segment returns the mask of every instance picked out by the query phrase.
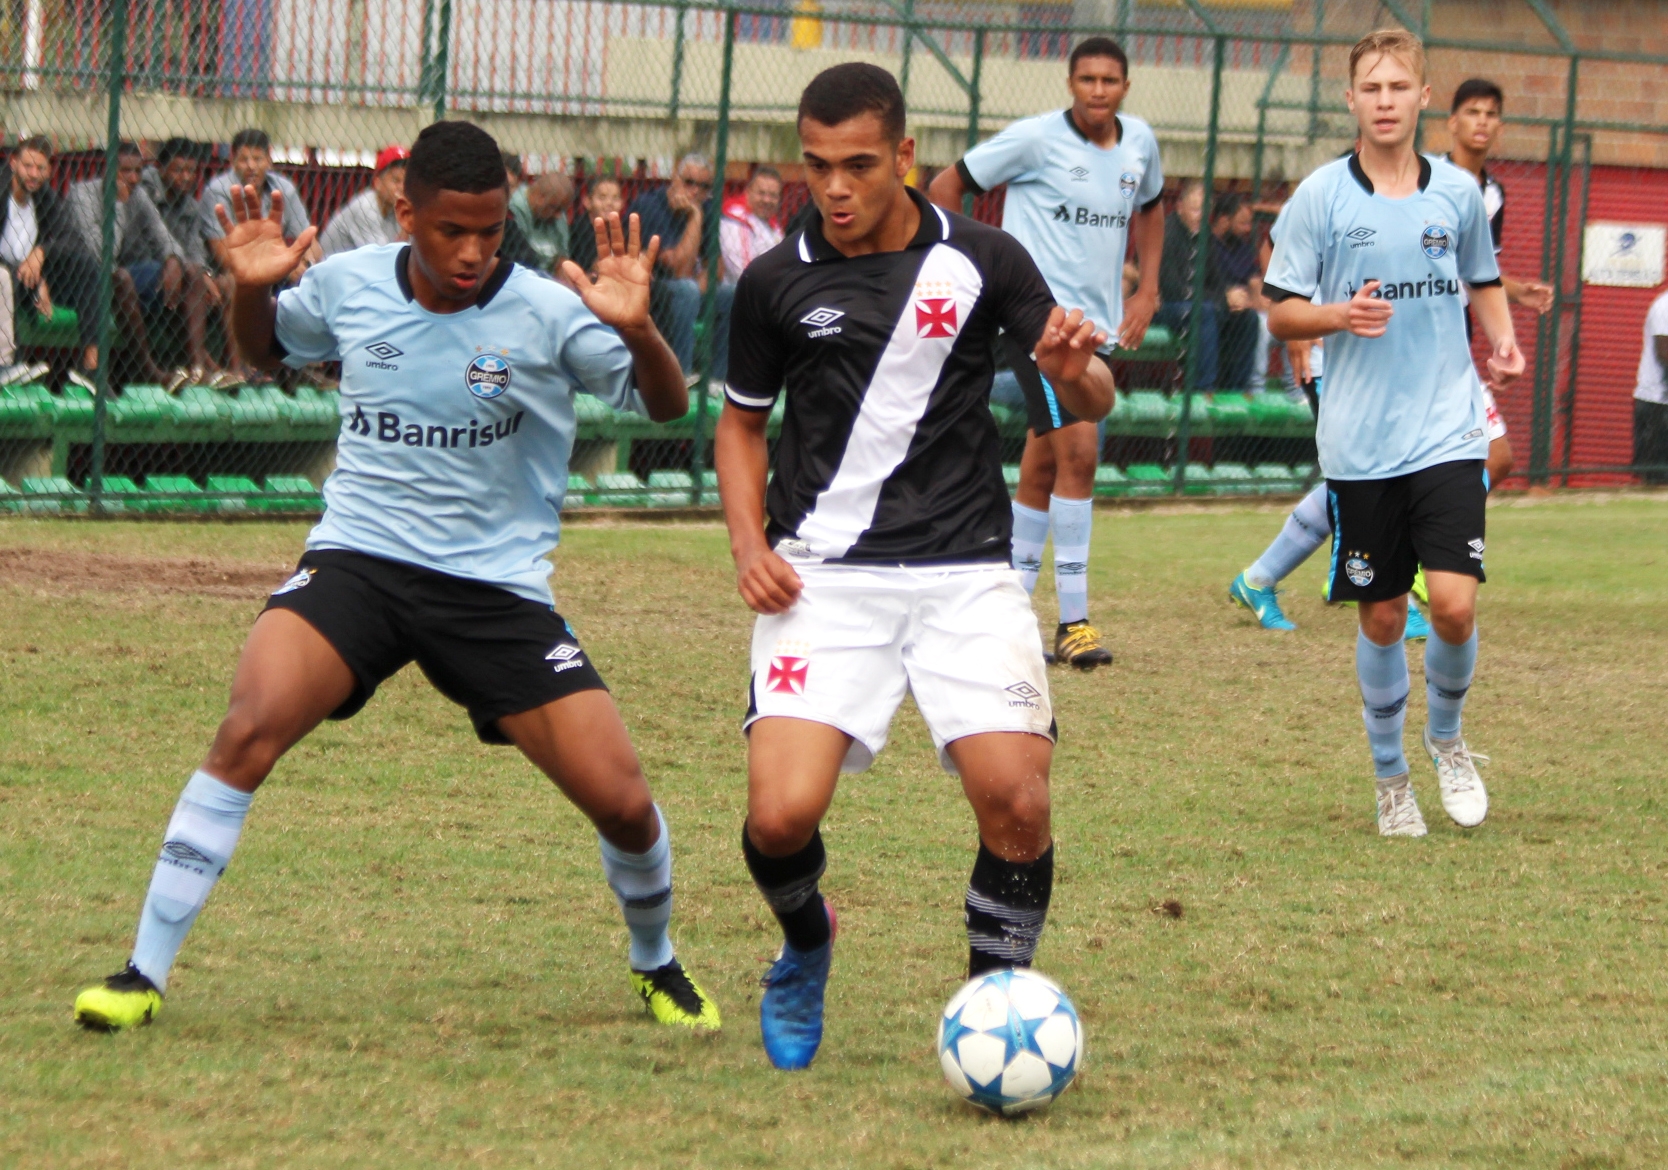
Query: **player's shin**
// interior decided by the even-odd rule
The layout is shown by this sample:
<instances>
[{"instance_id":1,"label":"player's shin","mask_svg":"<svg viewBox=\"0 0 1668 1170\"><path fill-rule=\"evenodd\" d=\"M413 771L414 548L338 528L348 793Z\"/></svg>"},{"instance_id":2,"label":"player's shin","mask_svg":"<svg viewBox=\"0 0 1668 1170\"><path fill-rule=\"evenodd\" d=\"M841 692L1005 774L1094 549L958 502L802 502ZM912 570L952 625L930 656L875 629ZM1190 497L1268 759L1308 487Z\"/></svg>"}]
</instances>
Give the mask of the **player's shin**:
<instances>
[{"instance_id":1,"label":"player's shin","mask_svg":"<svg viewBox=\"0 0 1668 1170\"><path fill-rule=\"evenodd\" d=\"M780 923L788 946L801 953L816 951L831 939L831 923L817 884L826 868L826 856L819 831L814 831L810 840L802 849L785 857L769 858L754 843L744 825L743 850L749 871L756 885Z\"/></svg>"},{"instance_id":2,"label":"player's shin","mask_svg":"<svg viewBox=\"0 0 1668 1170\"><path fill-rule=\"evenodd\" d=\"M1385 780L1406 774L1409 770L1402 742L1410 680L1404 647L1399 637L1390 646L1380 646L1358 631L1356 658L1358 681L1363 701L1363 716L1377 778Z\"/></svg>"},{"instance_id":3,"label":"player's shin","mask_svg":"<svg viewBox=\"0 0 1668 1170\"><path fill-rule=\"evenodd\" d=\"M1013 566L1021 575L1023 585L1028 593L1034 593L1049 532L1049 513L1028 507L1015 500L1012 504L1013 524L1012 548Z\"/></svg>"},{"instance_id":4,"label":"player's shin","mask_svg":"<svg viewBox=\"0 0 1668 1170\"><path fill-rule=\"evenodd\" d=\"M604 875L618 902L630 935L630 968L640 972L653 971L671 962L675 954L668 931L672 910L672 863L668 828L659 808L654 806L659 835L649 849L641 853L627 852L598 836Z\"/></svg>"},{"instance_id":5,"label":"player's shin","mask_svg":"<svg viewBox=\"0 0 1668 1170\"><path fill-rule=\"evenodd\" d=\"M1458 645L1445 642L1434 629L1426 644L1424 664L1427 688L1429 730L1432 738L1441 741L1457 739L1461 734L1461 716L1466 696L1474 677L1478 651L1478 634L1474 628L1470 637Z\"/></svg>"},{"instance_id":6,"label":"player's shin","mask_svg":"<svg viewBox=\"0 0 1668 1170\"><path fill-rule=\"evenodd\" d=\"M1326 502L1326 488L1324 482L1311 491L1293 510L1285 522L1279 535L1245 573L1247 583L1258 589L1272 588L1292 572L1319 548L1332 533Z\"/></svg>"},{"instance_id":7,"label":"player's shin","mask_svg":"<svg viewBox=\"0 0 1668 1170\"><path fill-rule=\"evenodd\" d=\"M1053 525L1056 584L1060 624L1067 624L1086 620L1088 616L1087 587L1087 572L1093 520L1091 499L1074 500L1051 496L1050 511Z\"/></svg>"},{"instance_id":8,"label":"player's shin","mask_svg":"<svg viewBox=\"0 0 1668 1170\"><path fill-rule=\"evenodd\" d=\"M142 910L132 960L133 965L161 991L165 991L169 972L184 938L232 856L252 801L252 794L235 789L201 770L188 780L170 820Z\"/></svg>"},{"instance_id":9,"label":"player's shin","mask_svg":"<svg viewBox=\"0 0 1668 1170\"><path fill-rule=\"evenodd\" d=\"M1033 861L1013 862L998 857L982 841L965 896L965 921L969 944L969 979L994 969L1031 966L1045 922L1053 885L1054 849L1052 845Z\"/></svg>"}]
</instances>

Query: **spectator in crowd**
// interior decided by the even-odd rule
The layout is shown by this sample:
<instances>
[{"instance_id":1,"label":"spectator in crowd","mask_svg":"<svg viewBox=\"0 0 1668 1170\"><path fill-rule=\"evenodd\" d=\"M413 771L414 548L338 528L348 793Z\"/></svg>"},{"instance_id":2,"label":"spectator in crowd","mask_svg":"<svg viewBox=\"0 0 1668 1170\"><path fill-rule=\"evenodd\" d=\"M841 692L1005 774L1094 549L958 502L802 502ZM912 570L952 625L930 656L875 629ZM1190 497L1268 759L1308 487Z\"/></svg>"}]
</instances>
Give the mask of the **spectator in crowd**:
<instances>
[{"instance_id":1,"label":"spectator in crowd","mask_svg":"<svg viewBox=\"0 0 1668 1170\"><path fill-rule=\"evenodd\" d=\"M51 316L54 299L77 312L81 362L68 374L71 381L88 389L94 388L89 374L98 367L97 260L82 245L70 211L49 184L52 150L49 140L39 136L20 141L6 164L0 167L0 188L9 194L0 213L0 265L10 270L17 285L28 292L41 316Z\"/></svg>"},{"instance_id":2,"label":"spectator in crowd","mask_svg":"<svg viewBox=\"0 0 1668 1170\"><path fill-rule=\"evenodd\" d=\"M1213 208L1212 242L1218 268L1225 286L1223 303L1218 306L1221 322L1218 341L1220 378L1218 386L1229 389L1247 389L1256 386L1255 354L1257 349L1259 321L1254 304L1253 282L1260 284L1261 269L1256 244L1253 238L1253 209L1248 198L1240 193L1227 193Z\"/></svg>"},{"instance_id":3,"label":"spectator in crowd","mask_svg":"<svg viewBox=\"0 0 1668 1170\"><path fill-rule=\"evenodd\" d=\"M720 239L724 283L734 285L749 262L783 241L784 234L777 220L781 204L782 184L780 173L772 167L762 166L755 170L746 187L743 200L736 203L726 203L720 225Z\"/></svg>"},{"instance_id":4,"label":"spectator in crowd","mask_svg":"<svg viewBox=\"0 0 1668 1170\"><path fill-rule=\"evenodd\" d=\"M171 379L156 363L150 340L145 311L164 305L177 311L182 306L186 289L186 276L182 252L141 183L144 159L135 144L123 142L118 149L113 228L114 270L112 274L112 302L131 346L141 379L157 384L185 385L185 371ZM100 176L72 184L66 197L85 252L97 256L102 249L104 179Z\"/></svg>"},{"instance_id":5,"label":"spectator in crowd","mask_svg":"<svg viewBox=\"0 0 1668 1170\"><path fill-rule=\"evenodd\" d=\"M1645 320L1643 349L1639 365L1634 401L1634 429L1633 460L1636 465L1655 465L1656 470L1644 473L1643 482L1656 485L1668 484L1668 290L1664 290L1650 305Z\"/></svg>"},{"instance_id":6,"label":"spectator in crowd","mask_svg":"<svg viewBox=\"0 0 1668 1170\"><path fill-rule=\"evenodd\" d=\"M1189 346L1195 271L1195 238L1202 220L1204 191L1199 179L1188 179L1180 187L1175 211L1167 218L1160 270L1161 305L1154 318ZM1220 310L1225 290L1216 249L1207 238L1203 260L1205 266L1204 295L1200 304L1198 360L1190 380L1190 389L1215 388L1218 384L1218 349L1222 315Z\"/></svg>"},{"instance_id":7,"label":"spectator in crowd","mask_svg":"<svg viewBox=\"0 0 1668 1170\"><path fill-rule=\"evenodd\" d=\"M524 169L520 155L505 150L502 154L506 175L507 186L512 195L524 182Z\"/></svg>"},{"instance_id":8,"label":"spectator in crowd","mask_svg":"<svg viewBox=\"0 0 1668 1170\"><path fill-rule=\"evenodd\" d=\"M630 204L630 213L639 215L644 241L658 234L662 247L657 263L657 278L651 290L651 311L657 325L677 355L687 375L694 370L695 325L708 275L700 270L705 205L713 186L712 165L703 155L691 153L680 160L668 185L641 194ZM720 284L716 291L718 306L710 376L721 379L727 363L729 309L734 287Z\"/></svg>"},{"instance_id":9,"label":"spectator in crowd","mask_svg":"<svg viewBox=\"0 0 1668 1170\"><path fill-rule=\"evenodd\" d=\"M573 198L573 184L567 176L557 171L539 175L516 188L509 198L509 210L536 257L539 270L548 275L553 274L555 264L568 257L569 229L567 213Z\"/></svg>"},{"instance_id":10,"label":"spectator in crowd","mask_svg":"<svg viewBox=\"0 0 1668 1170\"><path fill-rule=\"evenodd\" d=\"M623 188L619 180L613 177L600 177L592 180L581 200L582 212L571 225L569 249L569 256L577 266L589 273L593 273L598 259L596 238L593 223L594 218L606 218L611 214L624 214Z\"/></svg>"},{"instance_id":11,"label":"spectator in crowd","mask_svg":"<svg viewBox=\"0 0 1668 1170\"><path fill-rule=\"evenodd\" d=\"M270 139L264 131L252 128L239 131L231 140L232 166L207 183L199 200L200 227L215 268L223 270L224 232L215 213L216 206L226 206L230 215L230 190L233 185L252 186L259 192L261 215L269 214L273 192L281 196L283 235L291 242L312 223L295 184L284 176L271 171ZM228 369L210 383L218 388L231 388L254 375L236 352L235 343L228 337L227 345ZM288 279L291 284L299 280L305 269L323 257L316 239ZM221 272L220 285L222 303L230 303L232 288L230 277Z\"/></svg>"},{"instance_id":12,"label":"spectator in crowd","mask_svg":"<svg viewBox=\"0 0 1668 1170\"><path fill-rule=\"evenodd\" d=\"M410 151L403 145L391 145L384 148L376 157L371 184L351 199L334 214L318 239L323 257L367 246L396 242L404 237L394 213L395 202L403 192L405 170Z\"/></svg>"},{"instance_id":13,"label":"spectator in crowd","mask_svg":"<svg viewBox=\"0 0 1668 1170\"><path fill-rule=\"evenodd\" d=\"M184 299L189 370L185 371L187 383L209 383L222 371L206 347L207 314L221 304L220 285L208 274L208 258L198 203L198 187L204 147L184 137L168 138L159 150L155 165L143 169L140 186L151 200L178 249L184 268Z\"/></svg>"}]
</instances>

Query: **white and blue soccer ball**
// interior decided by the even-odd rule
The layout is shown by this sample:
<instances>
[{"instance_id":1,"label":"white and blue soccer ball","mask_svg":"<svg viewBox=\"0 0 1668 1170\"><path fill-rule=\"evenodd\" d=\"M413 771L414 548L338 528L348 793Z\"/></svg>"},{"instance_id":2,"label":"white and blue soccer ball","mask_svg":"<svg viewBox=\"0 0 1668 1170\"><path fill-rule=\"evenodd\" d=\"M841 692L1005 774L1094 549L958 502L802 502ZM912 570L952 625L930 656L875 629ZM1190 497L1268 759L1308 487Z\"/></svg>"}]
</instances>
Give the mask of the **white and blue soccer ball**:
<instances>
[{"instance_id":1,"label":"white and blue soccer ball","mask_svg":"<svg viewBox=\"0 0 1668 1170\"><path fill-rule=\"evenodd\" d=\"M946 1005L939 1024L937 1046L943 1071L952 1088L970 1103L1000 1115L1009 1116L1047 1106L1070 1085L1080 1066L1085 1046L1082 1027L1075 1008L1061 988L1051 980L1026 968L990 972L966 983Z\"/></svg>"}]
</instances>

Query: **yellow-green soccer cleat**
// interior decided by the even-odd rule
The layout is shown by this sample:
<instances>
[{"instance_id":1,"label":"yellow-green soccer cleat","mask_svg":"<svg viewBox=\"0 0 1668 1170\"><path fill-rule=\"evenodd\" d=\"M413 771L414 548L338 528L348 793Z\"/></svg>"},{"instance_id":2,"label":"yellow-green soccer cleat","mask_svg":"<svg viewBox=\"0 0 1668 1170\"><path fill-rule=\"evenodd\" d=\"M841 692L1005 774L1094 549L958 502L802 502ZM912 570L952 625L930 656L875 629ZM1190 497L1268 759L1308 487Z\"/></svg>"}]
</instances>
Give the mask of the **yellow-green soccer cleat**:
<instances>
[{"instance_id":1,"label":"yellow-green soccer cleat","mask_svg":"<svg viewBox=\"0 0 1668 1170\"><path fill-rule=\"evenodd\" d=\"M1429 607L1429 596L1423 567L1421 565L1417 570L1411 589L1413 595L1421 605Z\"/></svg>"},{"instance_id":2,"label":"yellow-green soccer cleat","mask_svg":"<svg viewBox=\"0 0 1668 1170\"><path fill-rule=\"evenodd\" d=\"M150 1023L161 1010L162 996L153 983L130 963L123 970L80 992L75 1000L74 1011L76 1022L88 1030L117 1031Z\"/></svg>"},{"instance_id":3,"label":"yellow-green soccer cleat","mask_svg":"<svg viewBox=\"0 0 1668 1170\"><path fill-rule=\"evenodd\" d=\"M642 999L647 1009L659 1023L684 1026L698 1031L716 1032L721 1026L720 1012L713 1000L690 979L678 961L674 959L669 963L652 971L644 972L633 969L630 973L632 986Z\"/></svg>"}]
</instances>

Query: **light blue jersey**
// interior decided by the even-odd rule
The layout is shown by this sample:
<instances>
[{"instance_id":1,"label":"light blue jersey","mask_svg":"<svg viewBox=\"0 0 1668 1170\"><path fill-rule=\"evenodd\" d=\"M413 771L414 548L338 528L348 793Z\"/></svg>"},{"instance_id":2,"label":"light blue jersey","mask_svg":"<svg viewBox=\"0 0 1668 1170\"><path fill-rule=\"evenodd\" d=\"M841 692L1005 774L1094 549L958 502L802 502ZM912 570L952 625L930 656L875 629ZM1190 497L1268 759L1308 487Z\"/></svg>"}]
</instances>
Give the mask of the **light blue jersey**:
<instances>
[{"instance_id":1,"label":"light blue jersey","mask_svg":"<svg viewBox=\"0 0 1668 1170\"><path fill-rule=\"evenodd\" d=\"M1354 155L1319 168L1298 186L1276 239L1264 290L1271 295L1289 294L1328 304L1349 300L1367 280L1382 282L1376 295L1395 303L1385 336L1365 339L1344 331L1326 337L1326 386L1316 429L1321 469L1332 480L1388 479L1448 461L1486 458L1488 445L1484 397L1466 337L1463 288L1499 282L1487 215L1475 178L1457 167L1421 157L1418 191L1402 200L1377 195Z\"/></svg>"},{"instance_id":2,"label":"light blue jersey","mask_svg":"<svg viewBox=\"0 0 1668 1170\"><path fill-rule=\"evenodd\" d=\"M1019 120L968 152L958 165L963 181L982 191L1007 183L1002 226L1027 248L1062 308L1079 308L1114 340L1123 317L1122 278L1130 218L1162 194L1163 178L1157 141L1146 122L1119 114L1120 136L1114 147L1102 148L1086 138L1066 109Z\"/></svg>"},{"instance_id":3,"label":"light blue jersey","mask_svg":"<svg viewBox=\"0 0 1668 1170\"><path fill-rule=\"evenodd\" d=\"M324 486L326 513L307 538L308 549L348 549L490 584L549 605L549 552L557 543L576 423L572 396L581 389L617 407L644 411L631 374L632 360L622 340L565 287L501 260L474 306L449 314L430 312L414 300L406 271L407 244L388 244L338 254L309 269L298 286L279 295L275 335L289 365L341 360L341 431L335 469Z\"/></svg>"}]
</instances>

